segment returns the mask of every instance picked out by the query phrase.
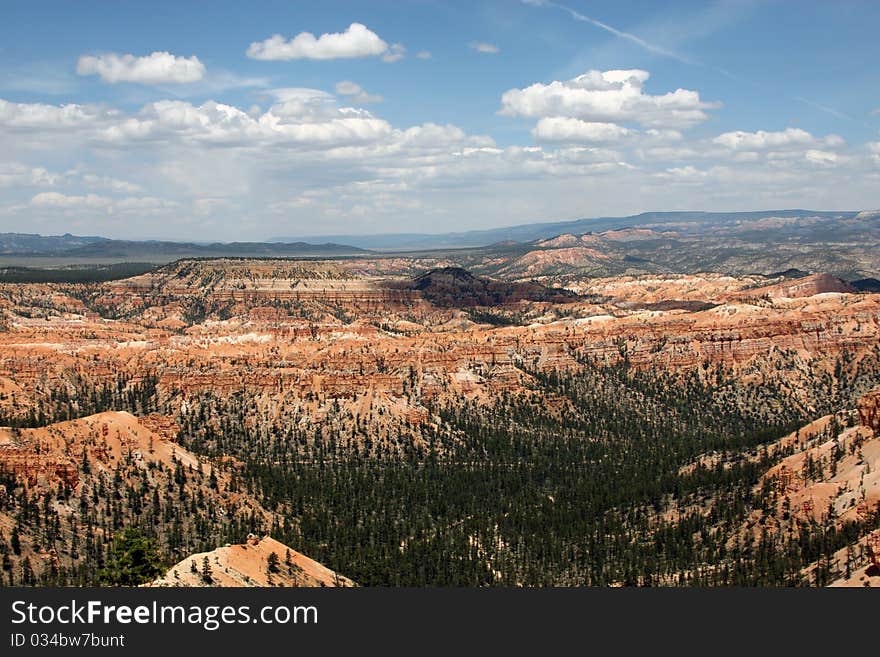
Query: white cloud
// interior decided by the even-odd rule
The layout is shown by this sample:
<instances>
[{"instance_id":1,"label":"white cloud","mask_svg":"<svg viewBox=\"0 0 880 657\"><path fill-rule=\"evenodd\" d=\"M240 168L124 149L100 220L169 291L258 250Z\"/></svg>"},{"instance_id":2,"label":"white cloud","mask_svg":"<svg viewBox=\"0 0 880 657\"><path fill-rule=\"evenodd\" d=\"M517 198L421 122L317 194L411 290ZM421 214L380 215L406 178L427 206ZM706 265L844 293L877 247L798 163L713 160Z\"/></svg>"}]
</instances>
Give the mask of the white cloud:
<instances>
[{"instance_id":1,"label":"white cloud","mask_svg":"<svg viewBox=\"0 0 880 657\"><path fill-rule=\"evenodd\" d=\"M39 134L46 130L65 131L70 135L78 133L92 143L123 148L146 143L191 143L217 147L269 145L274 144L308 149L336 147L380 140L392 134L392 126L363 109L335 107L331 94L317 90L291 88L272 91L279 101L263 113L252 115L233 106L210 101L197 106L184 101L165 100L147 104L138 113L131 115L87 105L54 106L38 104L17 104L0 101L0 130L7 128Z\"/></svg>"},{"instance_id":2,"label":"white cloud","mask_svg":"<svg viewBox=\"0 0 880 657\"><path fill-rule=\"evenodd\" d=\"M95 56L89 55L81 56L77 63L77 74L82 75L99 75L104 82L114 84L120 82L133 82L145 84L177 84L197 82L204 77L206 69L203 63L195 56L188 58L158 51L146 56L139 57L129 54L109 53Z\"/></svg>"},{"instance_id":3,"label":"white cloud","mask_svg":"<svg viewBox=\"0 0 880 657\"><path fill-rule=\"evenodd\" d=\"M416 53L416 58L424 60L431 59L432 55L431 51L423 50Z\"/></svg>"},{"instance_id":4,"label":"white cloud","mask_svg":"<svg viewBox=\"0 0 880 657\"><path fill-rule=\"evenodd\" d=\"M281 214L307 207L315 205L315 200L304 194L294 198L286 200L274 202L270 204L269 209L271 212Z\"/></svg>"},{"instance_id":5,"label":"white cloud","mask_svg":"<svg viewBox=\"0 0 880 657\"><path fill-rule=\"evenodd\" d=\"M396 126L360 107L371 95L358 83L343 79L332 91L295 87L262 90L241 107L212 101L159 100L132 111L91 104L0 103L0 227L16 231L25 222L33 231L86 233L193 238L209 233L217 239L257 239L280 234L411 230L432 231L439 222L450 230L467 229L470 218L480 215L485 225L523 223L543 217L625 214L652 207L726 209L746 209L761 206L838 207L874 204L880 176L880 141L851 147L836 135L818 136L797 129L733 133L691 139L681 132L695 117L675 112L708 110L703 101L665 104L644 92L645 72L592 73L571 88L593 94L589 102L577 95L560 99L551 84L543 85L545 93L511 100L506 106L517 116L534 116L534 145L498 145L488 136L471 134L456 125L428 123Z\"/></svg>"},{"instance_id":6,"label":"white cloud","mask_svg":"<svg viewBox=\"0 0 880 657\"><path fill-rule=\"evenodd\" d=\"M652 129L648 129L643 133L647 138L648 141L664 142L673 142L682 140L684 136L680 131L669 129L664 130Z\"/></svg>"},{"instance_id":7,"label":"white cloud","mask_svg":"<svg viewBox=\"0 0 880 657\"><path fill-rule=\"evenodd\" d=\"M0 126L4 126L14 130L65 131L95 124L121 116L121 112L92 105L67 104L58 106L39 103L15 103L0 99Z\"/></svg>"},{"instance_id":8,"label":"white cloud","mask_svg":"<svg viewBox=\"0 0 880 657\"><path fill-rule=\"evenodd\" d=\"M712 140L712 145L721 149L705 147L702 157L711 157L717 159L727 159L733 162L745 164L762 162L777 169L798 170L804 163L814 167L839 167L851 161L850 157L841 152L846 145L840 136L834 134L818 137L802 129L796 128L788 128L781 131L760 131L751 132L739 131L723 133Z\"/></svg>"},{"instance_id":9,"label":"white cloud","mask_svg":"<svg viewBox=\"0 0 880 657\"><path fill-rule=\"evenodd\" d=\"M345 58L354 58L384 55L389 52L389 45L376 34L360 23L352 23L343 33L326 33L317 38L310 32L301 32L288 41L278 33L263 41L251 43L246 53L249 58L261 60L280 60L284 61L298 59L327 60Z\"/></svg>"},{"instance_id":10,"label":"white cloud","mask_svg":"<svg viewBox=\"0 0 880 657\"><path fill-rule=\"evenodd\" d=\"M547 117L541 119L531 133L537 140L553 142L614 142L633 134L633 131L613 123L595 122L588 122L577 119L565 117Z\"/></svg>"},{"instance_id":11,"label":"white cloud","mask_svg":"<svg viewBox=\"0 0 880 657\"><path fill-rule=\"evenodd\" d=\"M0 188L7 187L25 188L30 187L58 187L81 186L89 190L97 189L120 193L131 194L141 192L143 188L133 183L106 175L98 175L91 173L85 173L81 170L76 168L60 173L50 171L43 167L30 166L15 162L0 162ZM50 196L40 197L48 202L55 197Z\"/></svg>"},{"instance_id":12,"label":"white cloud","mask_svg":"<svg viewBox=\"0 0 880 657\"><path fill-rule=\"evenodd\" d=\"M496 54L500 52L500 48L495 45L489 43L483 42L473 42L469 44L469 47L479 53L486 54Z\"/></svg>"},{"instance_id":13,"label":"white cloud","mask_svg":"<svg viewBox=\"0 0 880 657\"><path fill-rule=\"evenodd\" d=\"M511 89L502 95L500 113L504 115L541 118L554 116L576 118L592 122L637 123L645 126L661 128L685 128L708 119L705 110L718 107L719 103L711 103L700 100L699 92L681 89L661 95L644 94L643 86L651 74L641 70L615 70L603 71L592 70L569 81L554 81L548 84L537 83L523 89Z\"/></svg>"},{"instance_id":14,"label":"white cloud","mask_svg":"<svg viewBox=\"0 0 880 657\"><path fill-rule=\"evenodd\" d=\"M357 84L346 80L336 83L335 88L337 94L346 95L355 95L362 93L363 89Z\"/></svg>"},{"instance_id":15,"label":"white cloud","mask_svg":"<svg viewBox=\"0 0 880 657\"><path fill-rule=\"evenodd\" d=\"M489 138L474 138L469 136L460 128L452 124L442 125L431 123L427 123L404 130L399 133L399 145L403 147L416 147L423 149L447 148L451 145L491 146L495 143Z\"/></svg>"},{"instance_id":16,"label":"white cloud","mask_svg":"<svg viewBox=\"0 0 880 657\"><path fill-rule=\"evenodd\" d=\"M383 99L381 95L373 95L368 93L359 85L353 82L347 80L338 82L335 86L336 93L343 96L347 96L353 102L359 104L381 103Z\"/></svg>"},{"instance_id":17,"label":"white cloud","mask_svg":"<svg viewBox=\"0 0 880 657\"><path fill-rule=\"evenodd\" d=\"M68 195L56 192L43 192L31 197L30 205L41 208L56 208L60 209L79 208L86 208L93 209L106 208L112 204L112 199L106 197L93 194L81 195Z\"/></svg>"},{"instance_id":18,"label":"white cloud","mask_svg":"<svg viewBox=\"0 0 880 657\"><path fill-rule=\"evenodd\" d=\"M323 107L328 103L333 102L333 95L327 92L321 90L304 87L285 87L268 90L268 94L280 102L286 103L291 102L296 102L317 107Z\"/></svg>"},{"instance_id":19,"label":"white cloud","mask_svg":"<svg viewBox=\"0 0 880 657\"><path fill-rule=\"evenodd\" d=\"M75 211L99 212L107 214L135 214L139 215L160 213L177 208L179 204L175 201L150 196L115 198L91 193L82 195L71 195L55 192L42 192L32 197L30 201L31 206L40 210Z\"/></svg>"},{"instance_id":20,"label":"white cloud","mask_svg":"<svg viewBox=\"0 0 880 657\"><path fill-rule=\"evenodd\" d=\"M810 149L806 151L805 156L808 162L819 165L830 166L838 164L841 158L837 153L816 149Z\"/></svg>"},{"instance_id":21,"label":"white cloud","mask_svg":"<svg viewBox=\"0 0 880 657\"><path fill-rule=\"evenodd\" d=\"M394 43L390 47L386 53L382 56L382 60L387 63L392 63L400 60L405 57L406 49L402 44Z\"/></svg>"},{"instance_id":22,"label":"white cloud","mask_svg":"<svg viewBox=\"0 0 880 657\"><path fill-rule=\"evenodd\" d=\"M50 173L47 169L40 167L33 167L14 162L0 162L0 188L9 187L50 187L56 185L60 178L57 174Z\"/></svg>"},{"instance_id":23,"label":"white cloud","mask_svg":"<svg viewBox=\"0 0 880 657\"><path fill-rule=\"evenodd\" d=\"M790 147L807 146L816 143L816 138L808 132L799 128L788 128L778 132L768 132L762 129L755 132L746 132L739 130L732 132L726 132L717 136L712 141L717 144L735 150L744 150L749 151L758 150L777 149ZM841 143L840 138L835 135L831 135L832 145Z\"/></svg>"},{"instance_id":24,"label":"white cloud","mask_svg":"<svg viewBox=\"0 0 880 657\"><path fill-rule=\"evenodd\" d=\"M672 167L656 174L658 178L678 183L703 183L710 174L706 171L698 169L691 165L687 165L680 167Z\"/></svg>"}]
</instances>

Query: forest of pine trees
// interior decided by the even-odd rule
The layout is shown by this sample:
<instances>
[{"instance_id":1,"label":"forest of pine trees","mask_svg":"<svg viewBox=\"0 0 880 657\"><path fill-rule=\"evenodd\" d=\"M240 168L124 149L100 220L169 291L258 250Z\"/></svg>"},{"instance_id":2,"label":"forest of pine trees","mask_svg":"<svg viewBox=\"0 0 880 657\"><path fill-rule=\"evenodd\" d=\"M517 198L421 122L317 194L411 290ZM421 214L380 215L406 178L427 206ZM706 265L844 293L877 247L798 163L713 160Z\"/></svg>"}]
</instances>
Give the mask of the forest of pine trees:
<instances>
[{"instance_id":1,"label":"forest of pine trees","mask_svg":"<svg viewBox=\"0 0 880 657\"><path fill-rule=\"evenodd\" d=\"M523 368L533 382L531 389L499 395L492 405L448 397L428 409L440 421L422 426L397 425L393 435L380 435L361 422L312 424L264 419L247 393L221 398L207 393L178 415L181 444L224 473L228 488L257 500L275 519L268 523L244 507L215 514L218 481L213 468L139 467L132 461L118 463L113 475L95 473L84 459L78 490L30 492L8 474L0 475L0 510L16 520L12 532L0 535L3 584L125 584L194 553L241 540L251 531L263 531L363 585L452 586L648 585L767 586L822 585L833 578L830 556L880 524L877 512L859 523L792 522L783 530L742 531L748 517L775 504L776 489L757 486L763 474L785 454L769 452L766 445L822 414L851 407L853 397L821 375L813 377L815 407L805 409L772 383L744 385L722 369L678 376L631 370L625 359L613 367L584 359L579 371L544 373ZM76 406L60 391L39 411L17 425L33 426L111 408L139 413L171 411L170 402L160 402L155 377L135 384L126 380L79 395ZM838 376L852 392L876 384L878 368L850 365L843 356ZM23 542L31 551L58 555L40 570L22 551ZM136 548L151 556L147 566L132 568L127 553ZM685 467L709 452L720 456L714 463ZM819 561L811 579L804 579L802 568ZM57 511L61 505L77 510L68 520ZM833 462L814 464L821 474L835 466Z\"/></svg>"}]
</instances>

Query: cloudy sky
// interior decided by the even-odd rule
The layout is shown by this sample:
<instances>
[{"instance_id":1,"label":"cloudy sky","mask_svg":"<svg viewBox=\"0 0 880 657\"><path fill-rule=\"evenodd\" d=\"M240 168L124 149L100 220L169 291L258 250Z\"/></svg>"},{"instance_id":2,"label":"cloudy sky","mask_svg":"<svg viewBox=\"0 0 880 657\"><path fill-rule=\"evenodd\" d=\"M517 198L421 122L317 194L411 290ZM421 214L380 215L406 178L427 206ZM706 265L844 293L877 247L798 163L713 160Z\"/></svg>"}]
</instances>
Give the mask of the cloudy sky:
<instances>
[{"instance_id":1,"label":"cloudy sky","mask_svg":"<svg viewBox=\"0 0 880 657\"><path fill-rule=\"evenodd\" d=\"M880 2L732 1L674 3L570 0L396 0L297 2L57 2L4 0L0 33L0 231L93 234L115 237L223 240L375 232L436 232L656 210L867 209L880 208Z\"/></svg>"}]
</instances>

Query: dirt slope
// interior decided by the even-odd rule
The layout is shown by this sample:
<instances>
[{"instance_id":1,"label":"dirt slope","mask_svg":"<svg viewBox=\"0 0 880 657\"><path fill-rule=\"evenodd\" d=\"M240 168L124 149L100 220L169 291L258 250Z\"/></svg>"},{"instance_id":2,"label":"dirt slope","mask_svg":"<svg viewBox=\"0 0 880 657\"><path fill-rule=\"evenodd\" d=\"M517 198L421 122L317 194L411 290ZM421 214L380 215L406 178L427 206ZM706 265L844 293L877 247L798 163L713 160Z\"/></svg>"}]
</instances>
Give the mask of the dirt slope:
<instances>
[{"instance_id":1,"label":"dirt slope","mask_svg":"<svg viewBox=\"0 0 880 657\"><path fill-rule=\"evenodd\" d=\"M261 538L251 535L244 544L227 545L208 552L194 554L175 565L161 578L149 586L216 587L353 587L355 583L306 556L267 536ZM211 571L208 577L203 576L205 558ZM277 565L271 566L270 559L273 553L278 557Z\"/></svg>"}]
</instances>

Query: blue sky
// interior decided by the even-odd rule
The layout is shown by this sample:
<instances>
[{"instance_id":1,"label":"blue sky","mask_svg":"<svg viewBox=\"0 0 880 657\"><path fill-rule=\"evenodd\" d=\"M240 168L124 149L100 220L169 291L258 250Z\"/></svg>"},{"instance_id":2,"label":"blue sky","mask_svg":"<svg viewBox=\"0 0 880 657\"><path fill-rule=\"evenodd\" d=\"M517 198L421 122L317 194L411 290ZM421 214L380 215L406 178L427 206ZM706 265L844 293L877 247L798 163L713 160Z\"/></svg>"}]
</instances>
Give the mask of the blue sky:
<instances>
[{"instance_id":1,"label":"blue sky","mask_svg":"<svg viewBox=\"0 0 880 657\"><path fill-rule=\"evenodd\" d=\"M880 206L880 45L880 2L553 2L541 0L350 2L50 2L5 0L0 31L0 231L71 232L137 238L262 239L276 235L458 230L527 222L672 209L740 210L789 207L872 209Z\"/></svg>"}]
</instances>

